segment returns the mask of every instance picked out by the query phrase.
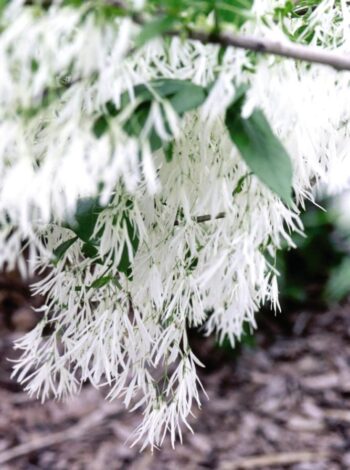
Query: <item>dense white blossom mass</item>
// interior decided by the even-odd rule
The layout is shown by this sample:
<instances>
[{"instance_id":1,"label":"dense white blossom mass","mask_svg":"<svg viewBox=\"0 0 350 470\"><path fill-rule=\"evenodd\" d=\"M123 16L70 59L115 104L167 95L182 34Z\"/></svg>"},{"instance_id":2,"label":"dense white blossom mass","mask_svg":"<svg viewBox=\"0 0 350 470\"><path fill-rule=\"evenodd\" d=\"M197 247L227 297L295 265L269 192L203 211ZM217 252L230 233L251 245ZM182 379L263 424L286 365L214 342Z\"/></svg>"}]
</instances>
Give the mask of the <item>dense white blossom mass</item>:
<instances>
[{"instance_id":1,"label":"dense white blossom mass","mask_svg":"<svg viewBox=\"0 0 350 470\"><path fill-rule=\"evenodd\" d=\"M57 5L40 12L14 0L1 17L0 54L0 268L18 266L24 274L28 268L43 273L43 279L32 288L47 298L39 325L15 344L23 353L13 372L29 393L42 397L61 397L78 392L86 379L96 386L109 384L109 398L122 398L126 407L143 409L143 417L134 439L152 447L160 445L168 431L173 444L195 403L200 404L200 384L195 370L202 365L190 349L187 329L199 326L204 334L217 334L220 340L227 338L234 344L241 336L245 322L255 328L255 312L266 302L279 309L277 275L273 261L275 252L286 242L292 247L291 232L303 230L298 214L305 198L312 198L314 188L322 181L333 190L348 184L350 140L349 73L269 56L260 56L228 47L222 56L218 46L178 38L153 40L135 51L132 44L140 27L127 18L105 21L88 9L88 5L77 8ZM294 202L289 208L253 175L230 140L224 124L224 114L241 82L250 85L242 116L249 116L256 106L264 110L275 133L279 136L292 159ZM188 80L201 86L213 85L204 105L180 118L166 102L153 101L145 126L152 126L164 142L175 136L171 161L166 160L163 149L152 152L148 139L125 132L125 124L138 104L133 87L160 78ZM312 30L311 44L350 53L349 10L345 1L321 1L300 36L300 41ZM256 0L252 19L245 23L241 31L288 42L285 32L296 32L303 19L284 20L284 29L268 13L283 2L276 0ZM79 201L96 201L96 220L90 238L99 242L91 246L71 231ZM92 130L99 116L106 111L106 102L121 110L109 121L107 131L98 136ZM123 257L129 259L132 275L120 268ZM66 241L66 249L60 258L52 254ZM121 100L127 91L130 103L121 109Z\"/></svg>"}]
</instances>

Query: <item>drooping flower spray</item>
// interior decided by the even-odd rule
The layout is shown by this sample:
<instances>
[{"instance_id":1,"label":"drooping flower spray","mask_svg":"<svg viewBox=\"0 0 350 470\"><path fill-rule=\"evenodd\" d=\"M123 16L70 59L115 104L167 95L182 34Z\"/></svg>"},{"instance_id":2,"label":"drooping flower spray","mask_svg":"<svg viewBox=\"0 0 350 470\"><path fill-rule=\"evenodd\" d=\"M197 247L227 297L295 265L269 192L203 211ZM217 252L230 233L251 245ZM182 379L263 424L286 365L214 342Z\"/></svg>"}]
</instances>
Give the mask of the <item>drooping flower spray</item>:
<instances>
[{"instance_id":1,"label":"drooping flower spray","mask_svg":"<svg viewBox=\"0 0 350 470\"><path fill-rule=\"evenodd\" d=\"M133 45L141 27L129 16L106 17L106 11L83 1L80 6L57 2L48 8L29 6L22 1L13 1L1 14L0 53L0 268L19 266L24 275L28 269L45 273L32 289L46 298L39 325L15 344L23 353L13 372L28 392L43 399L76 394L87 379L95 386L109 384L109 399L122 398L126 407L143 409L143 418L134 438L145 446L159 446L169 432L173 445L183 423L187 424L194 403L200 404L198 370L202 365L191 350L187 334L188 328L200 327L205 334L213 334L234 344L241 336L244 322L256 327L254 314L266 301L278 310L278 275L272 259L284 240L292 247L291 231L303 231L298 212L319 182L336 185L332 170L341 162L346 175L350 145L349 73L271 56L261 56L242 50L176 37L155 38L138 49ZM304 19L287 15L275 21L284 1L256 1L240 31L287 42L288 34L308 43L349 53L349 16L344 2L321 1L308 16L308 25L297 33ZM246 90L237 123L248 133L246 123L257 123L267 129L262 113L291 158L293 199L288 204L265 184L242 156L239 139L236 146L227 128L227 111L244 86ZM29 264L24 262L23 248L28 246Z\"/></svg>"}]
</instances>

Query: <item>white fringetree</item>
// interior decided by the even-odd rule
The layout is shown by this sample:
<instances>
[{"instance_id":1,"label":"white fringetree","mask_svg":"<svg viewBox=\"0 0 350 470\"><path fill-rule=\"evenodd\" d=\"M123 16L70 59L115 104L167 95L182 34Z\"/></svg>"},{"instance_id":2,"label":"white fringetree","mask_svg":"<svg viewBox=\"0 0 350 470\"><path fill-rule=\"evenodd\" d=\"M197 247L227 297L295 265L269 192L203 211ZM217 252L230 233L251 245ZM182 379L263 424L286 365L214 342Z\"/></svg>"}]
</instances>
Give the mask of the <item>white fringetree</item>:
<instances>
[{"instance_id":1,"label":"white fringetree","mask_svg":"<svg viewBox=\"0 0 350 470\"><path fill-rule=\"evenodd\" d=\"M19 268L24 275L37 270L42 279L33 286L34 293L45 296L41 322L14 345L22 352L13 373L29 393L44 399L76 394L87 379L96 387L108 385L108 399L121 398L127 408L142 410L143 418L132 439L144 446L160 446L168 433L173 445L195 404L200 405L200 387L196 368L203 366L191 350L188 338L189 327L230 340L232 346L241 337L245 323L255 328L254 314L265 302L278 309L278 285L274 257L283 242L293 246L291 232L304 230L298 215L306 199L311 199L320 182L333 190L347 185L349 177L350 125L350 10L345 0L199 0L87 0L0 1L0 269Z\"/></svg>"}]
</instances>

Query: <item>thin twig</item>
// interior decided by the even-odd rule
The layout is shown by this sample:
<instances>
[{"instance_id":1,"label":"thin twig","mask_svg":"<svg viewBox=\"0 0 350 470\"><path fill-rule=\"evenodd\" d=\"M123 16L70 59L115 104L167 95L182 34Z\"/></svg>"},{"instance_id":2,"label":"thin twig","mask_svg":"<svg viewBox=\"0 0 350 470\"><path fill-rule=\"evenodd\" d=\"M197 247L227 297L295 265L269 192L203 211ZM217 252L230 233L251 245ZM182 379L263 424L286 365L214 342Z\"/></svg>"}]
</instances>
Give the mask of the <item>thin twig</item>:
<instances>
[{"instance_id":1,"label":"thin twig","mask_svg":"<svg viewBox=\"0 0 350 470\"><path fill-rule=\"evenodd\" d=\"M198 223L207 222L207 221L219 219L227 217L225 212L221 212L216 215L217 216L212 217L212 216L208 214L199 216L193 217L193 220ZM180 225L180 224L179 220L175 220L174 225L176 226Z\"/></svg>"},{"instance_id":2,"label":"thin twig","mask_svg":"<svg viewBox=\"0 0 350 470\"><path fill-rule=\"evenodd\" d=\"M342 54L317 47L307 46L290 42L283 42L247 35L238 35L225 32L215 34L193 29L186 29L187 37L194 40L197 40L205 44L217 44L225 47L229 46L252 51L259 53L265 53L308 62L331 66L338 70L350 70L350 55ZM148 22L141 13L130 12L131 17L136 24L143 25ZM123 0L105 0L110 4L115 6L122 10L129 11ZM178 36L183 32L179 30L174 30L164 33L168 36Z\"/></svg>"},{"instance_id":3,"label":"thin twig","mask_svg":"<svg viewBox=\"0 0 350 470\"><path fill-rule=\"evenodd\" d=\"M265 53L308 62L330 66L338 70L350 70L350 55L340 54L336 52L325 50L317 47L307 46L290 42L282 42L271 40L267 38L259 38L247 35L235 35L227 33L221 33L216 35L212 35L198 31L190 31L188 35L191 39L199 40L203 43L212 43L219 44L223 46L230 46L260 53Z\"/></svg>"},{"instance_id":4,"label":"thin twig","mask_svg":"<svg viewBox=\"0 0 350 470\"><path fill-rule=\"evenodd\" d=\"M234 47L259 53L263 53L319 64L331 66L337 70L350 70L350 56L329 50L326 50L318 47L308 46L291 42L283 42L247 35L241 35L224 32L214 33L208 33L204 31L187 28L183 31L179 29L171 30L165 33L166 36L179 36L186 32L188 39L197 40L205 44L217 44L226 47ZM103 0L107 4L113 6L124 12L137 24L142 26L147 24L148 20L142 12L133 10L122 0ZM42 4L48 7L52 4L52 0L42 0ZM31 0L27 0L26 4L31 5L37 2Z\"/></svg>"},{"instance_id":5,"label":"thin twig","mask_svg":"<svg viewBox=\"0 0 350 470\"><path fill-rule=\"evenodd\" d=\"M220 212L214 217L213 217L210 215L203 215L195 217L195 221L199 223L200 223L212 220L218 219L225 218L226 215L225 212Z\"/></svg>"}]
</instances>

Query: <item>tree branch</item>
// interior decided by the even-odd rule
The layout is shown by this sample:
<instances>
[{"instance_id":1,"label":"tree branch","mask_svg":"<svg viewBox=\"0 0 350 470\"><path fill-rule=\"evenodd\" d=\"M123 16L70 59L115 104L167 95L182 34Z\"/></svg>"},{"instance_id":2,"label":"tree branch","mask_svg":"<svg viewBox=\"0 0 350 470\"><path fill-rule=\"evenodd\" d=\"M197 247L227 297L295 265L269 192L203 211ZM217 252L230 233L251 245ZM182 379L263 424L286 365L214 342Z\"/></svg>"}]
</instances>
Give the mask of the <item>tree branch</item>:
<instances>
[{"instance_id":1,"label":"tree branch","mask_svg":"<svg viewBox=\"0 0 350 470\"><path fill-rule=\"evenodd\" d=\"M344 70L350 71L350 54L347 55L317 47L303 45L291 42L282 42L269 39L246 35L231 34L226 32L218 33L209 33L199 30L186 28L186 34L189 39L197 40L205 44L217 44L226 47L233 47L253 51L259 53L264 53L307 62L331 66L337 70ZM136 23L142 26L148 23L147 18L139 11L130 10L129 6L122 0L104 0L106 4L113 6L123 11L127 15ZM165 33L166 36L178 36L182 35L183 31L174 29ZM49 6L52 4L52 0L42 0L42 5ZM35 3L33 0L26 0L26 5L31 5Z\"/></svg>"},{"instance_id":2,"label":"tree branch","mask_svg":"<svg viewBox=\"0 0 350 470\"><path fill-rule=\"evenodd\" d=\"M346 55L316 47L303 45L290 42L282 42L253 36L232 34L225 32L215 34L193 29L186 29L187 37L190 39L197 40L205 44L217 44L226 47L233 47L253 51L259 53L264 53L307 62L331 66L337 70L346 70L350 71L350 55ZM148 22L141 12L131 12L123 0L106 0L108 4L113 5L129 13L133 21L142 26ZM178 30L173 30L165 33L168 36L179 36L182 32Z\"/></svg>"},{"instance_id":3,"label":"tree branch","mask_svg":"<svg viewBox=\"0 0 350 470\"><path fill-rule=\"evenodd\" d=\"M198 223L201 223L213 220L225 218L226 217L226 213L224 212L219 212L216 216L212 217L211 215L207 214L193 217L193 220ZM174 225L175 226L181 225L180 224L179 220L175 220Z\"/></svg>"},{"instance_id":4,"label":"tree branch","mask_svg":"<svg viewBox=\"0 0 350 470\"><path fill-rule=\"evenodd\" d=\"M212 35L199 31L189 31L188 37L192 39L198 40L204 43L212 43L224 46L230 46L260 53L265 53L308 62L330 66L338 70L350 70L350 55L341 54L331 51L322 49L317 47L307 46L290 42L283 43L278 41L271 40L267 38L259 38L252 36L244 35L235 35L227 33L221 33L216 35ZM175 35L172 31L170 35Z\"/></svg>"}]
</instances>

